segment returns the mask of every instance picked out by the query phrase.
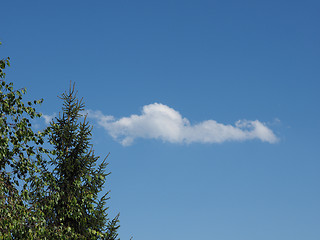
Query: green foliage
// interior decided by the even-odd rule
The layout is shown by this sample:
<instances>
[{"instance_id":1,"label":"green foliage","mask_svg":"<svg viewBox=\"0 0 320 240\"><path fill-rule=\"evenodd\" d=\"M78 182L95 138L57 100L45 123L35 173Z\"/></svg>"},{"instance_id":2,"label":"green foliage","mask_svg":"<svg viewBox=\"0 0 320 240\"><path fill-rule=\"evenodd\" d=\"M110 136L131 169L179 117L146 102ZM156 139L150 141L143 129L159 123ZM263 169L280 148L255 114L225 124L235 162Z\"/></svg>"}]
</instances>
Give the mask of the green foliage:
<instances>
[{"instance_id":1,"label":"green foliage","mask_svg":"<svg viewBox=\"0 0 320 240\"><path fill-rule=\"evenodd\" d=\"M49 129L49 141L53 147L52 154L48 163L53 167L53 171L49 171L44 164L41 172L42 178L41 182L46 184L47 187L36 184L38 187L33 189L33 204L40 202L47 208L43 210L49 228L60 229L64 232L72 231L73 237L81 239L116 239L118 216L108 223L106 208L107 193L99 199L97 194L102 191L106 176L110 173L104 173L107 166L106 159L96 167L99 157L95 156L92 146L90 142L92 129L85 117L81 120L84 107L82 100L78 100L73 86L68 92L62 94L61 98L63 102L62 114L51 122Z\"/></svg>"},{"instance_id":2,"label":"green foliage","mask_svg":"<svg viewBox=\"0 0 320 240\"><path fill-rule=\"evenodd\" d=\"M5 68L10 65L9 58L0 60L0 239L21 238L29 238L30 234L36 229L41 229L41 215L26 203L31 195L27 192L30 176L39 171L38 164L39 155L44 151L41 145L43 142L43 133L34 133L31 127L30 119L38 118L40 115L33 106L42 102L42 100L24 103L21 96L26 93L25 89L14 90L13 83L7 83L5 80ZM23 187L18 190L19 183L22 183Z\"/></svg>"},{"instance_id":3,"label":"green foliage","mask_svg":"<svg viewBox=\"0 0 320 240\"><path fill-rule=\"evenodd\" d=\"M74 87L62 95L63 104L62 113L53 121L49 127L42 132L35 133L31 127L31 119L37 118L42 115L35 111L34 105L40 104L42 100L23 103L23 95L27 93L25 89L14 90L13 84L5 81L5 68L10 65L9 58L0 60L0 239L102 239L113 240L117 239L118 216L111 220L108 219L106 203L108 193L99 198L98 194L102 191L106 176L110 173L104 172L107 166L106 159L97 165L99 158L95 155L90 142L92 129L86 119L81 113L84 109L83 101L77 99ZM53 150L47 150L41 145L48 142Z\"/></svg>"}]
</instances>

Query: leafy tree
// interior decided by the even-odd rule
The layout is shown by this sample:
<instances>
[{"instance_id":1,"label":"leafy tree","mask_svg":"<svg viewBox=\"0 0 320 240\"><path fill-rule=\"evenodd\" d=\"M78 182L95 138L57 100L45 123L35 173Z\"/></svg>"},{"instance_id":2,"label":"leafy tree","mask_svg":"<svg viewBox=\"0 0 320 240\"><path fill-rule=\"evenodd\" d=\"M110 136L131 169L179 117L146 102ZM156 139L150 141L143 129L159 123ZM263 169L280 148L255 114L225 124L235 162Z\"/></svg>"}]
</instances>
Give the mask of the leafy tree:
<instances>
[{"instance_id":1,"label":"leafy tree","mask_svg":"<svg viewBox=\"0 0 320 240\"><path fill-rule=\"evenodd\" d=\"M38 231L40 233L43 227L40 213L26 203L29 198L28 186L30 178L38 170L39 161L42 148L39 148L43 142L43 134L34 133L31 127L30 120L41 116L35 109L33 105L41 103L42 100L24 103L21 96L26 93L26 89L13 90L13 83L7 83L5 80L5 68L10 65L9 58L0 60L0 239L23 238L29 238L31 235L36 236L39 234L32 234ZM19 189L19 182L22 186Z\"/></svg>"},{"instance_id":2,"label":"leafy tree","mask_svg":"<svg viewBox=\"0 0 320 240\"><path fill-rule=\"evenodd\" d=\"M33 205L39 203L44 213L48 228L53 228L51 238L58 238L61 234L70 238L83 239L107 239L112 240L117 238L118 220L118 215L108 223L106 203L108 192L100 198L98 195L101 191L105 182L105 178L109 173L105 172L107 164L104 159L101 164L97 165L99 158L95 155L90 142L92 128L82 114L84 110L84 104L82 100L78 100L73 86L67 92L63 93L60 97L63 101L62 113L51 122L49 129L49 142L53 147L52 154L47 164L42 166L41 177L38 182L34 184L32 202ZM47 165L51 165L53 170L48 170Z\"/></svg>"}]
</instances>

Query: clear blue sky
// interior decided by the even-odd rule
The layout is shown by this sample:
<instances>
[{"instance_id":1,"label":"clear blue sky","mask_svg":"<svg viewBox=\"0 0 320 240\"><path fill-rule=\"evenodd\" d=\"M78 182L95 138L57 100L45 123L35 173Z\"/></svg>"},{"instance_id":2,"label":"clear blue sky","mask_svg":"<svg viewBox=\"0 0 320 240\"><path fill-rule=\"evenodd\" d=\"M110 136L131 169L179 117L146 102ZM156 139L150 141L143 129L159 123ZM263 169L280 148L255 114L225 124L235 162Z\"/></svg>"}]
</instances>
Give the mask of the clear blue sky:
<instances>
[{"instance_id":1,"label":"clear blue sky","mask_svg":"<svg viewBox=\"0 0 320 240\"><path fill-rule=\"evenodd\" d=\"M70 80L75 82L80 96L84 98L94 128L93 143L97 154L104 156L111 151L109 170L113 172L108 179L106 190L111 190L110 215L121 213L120 237L125 240L133 236L135 240L192 240L196 239L239 240L301 239L320 240L320 139L320 80L320 1L287 1L280 0L258 1L170 0L156 1L108 0L104 1L2 1L0 8L1 21L0 40L4 43L0 48L1 58L10 56L12 65L7 74L7 80L14 82L16 87L27 87L29 99L45 98L40 111L49 116L60 111L62 102L56 97L68 88ZM44 119L36 124L45 127Z\"/></svg>"}]
</instances>

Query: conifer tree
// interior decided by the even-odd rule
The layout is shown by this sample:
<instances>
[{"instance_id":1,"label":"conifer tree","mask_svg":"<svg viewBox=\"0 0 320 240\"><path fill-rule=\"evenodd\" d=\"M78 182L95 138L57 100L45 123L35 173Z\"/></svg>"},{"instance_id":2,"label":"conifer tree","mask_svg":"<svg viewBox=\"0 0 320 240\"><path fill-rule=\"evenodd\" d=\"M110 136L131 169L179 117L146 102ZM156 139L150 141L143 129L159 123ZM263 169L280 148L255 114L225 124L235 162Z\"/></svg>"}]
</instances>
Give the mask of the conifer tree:
<instances>
[{"instance_id":1,"label":"conifer tree","mask_svg":"<svg viewBox=\"0 0 320 240\"><path fill-rule=\"evenodd\" d=\"M92 128L86 119L82 114L84 110L84 104L82 100L77 99L76 93L73 86L67 92L63 93L60 97L63 101L62 113L50 123L49 132L49 141L53 149L47 164L43 165L40 180L34 183L33 194L31 205L39 204L42 208L47 223L47 227L52 229L50 237L58 239L59 237L64 236L70 239L104 239L113 240L117 239L118 220L118 216L109 221L107 212L106 201L108 198L108 192L104 194L100 199L98 195L101 191L105 182L105 178L109 173L105 172L107 164L105 158L101 163L97 165L99 158L94 152L90 142ZM48 169L48 164L51 165L53 169Z\"/></svg>"}]
</instances>

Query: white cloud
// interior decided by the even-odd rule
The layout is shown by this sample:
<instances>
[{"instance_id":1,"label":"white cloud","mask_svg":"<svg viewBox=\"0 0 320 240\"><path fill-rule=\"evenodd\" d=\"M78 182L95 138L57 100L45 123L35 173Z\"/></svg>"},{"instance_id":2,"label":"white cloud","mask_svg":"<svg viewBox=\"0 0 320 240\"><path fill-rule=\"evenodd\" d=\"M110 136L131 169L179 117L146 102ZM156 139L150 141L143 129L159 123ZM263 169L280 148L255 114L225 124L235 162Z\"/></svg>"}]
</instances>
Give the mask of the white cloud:
<instances>
[{"instance_id":1,"label":"white cloud","mask_svg":"<svg viewBox=\"0 0 320 240\"><path fill-rule=\"evenodd\" d=\"M124 117L117 120L112 116L103 115L101 111L88 111L88 116L97 120L98 124L104 128L114 139L120 142L123 146L131 145L136 138L155 139L160 139L167 142L176 143L221 143L227 141L241 141L253 139L259 139L264 142L274 143L278 141L274 133L263 123L257 120L254 121L242 120L237 121L234 126L219 123L214 120L208 120L192 125L188 119L182 117L180 113L172 108L162 104L154 103L143 107L141 115L132 115L129 117Z\"/></svg>"},{"instance_id":2,"label":"white cloud","mask_svg":"<svg viewBox=\"0 0 320 240\"><path fill-rule=\"evenodd\" d=\"M44 118L45 123L48 125L49 125L52 120L56 115L55 113L51 115L42 114L42 116L40 117Z\"/></svg>"}]
</instances>

